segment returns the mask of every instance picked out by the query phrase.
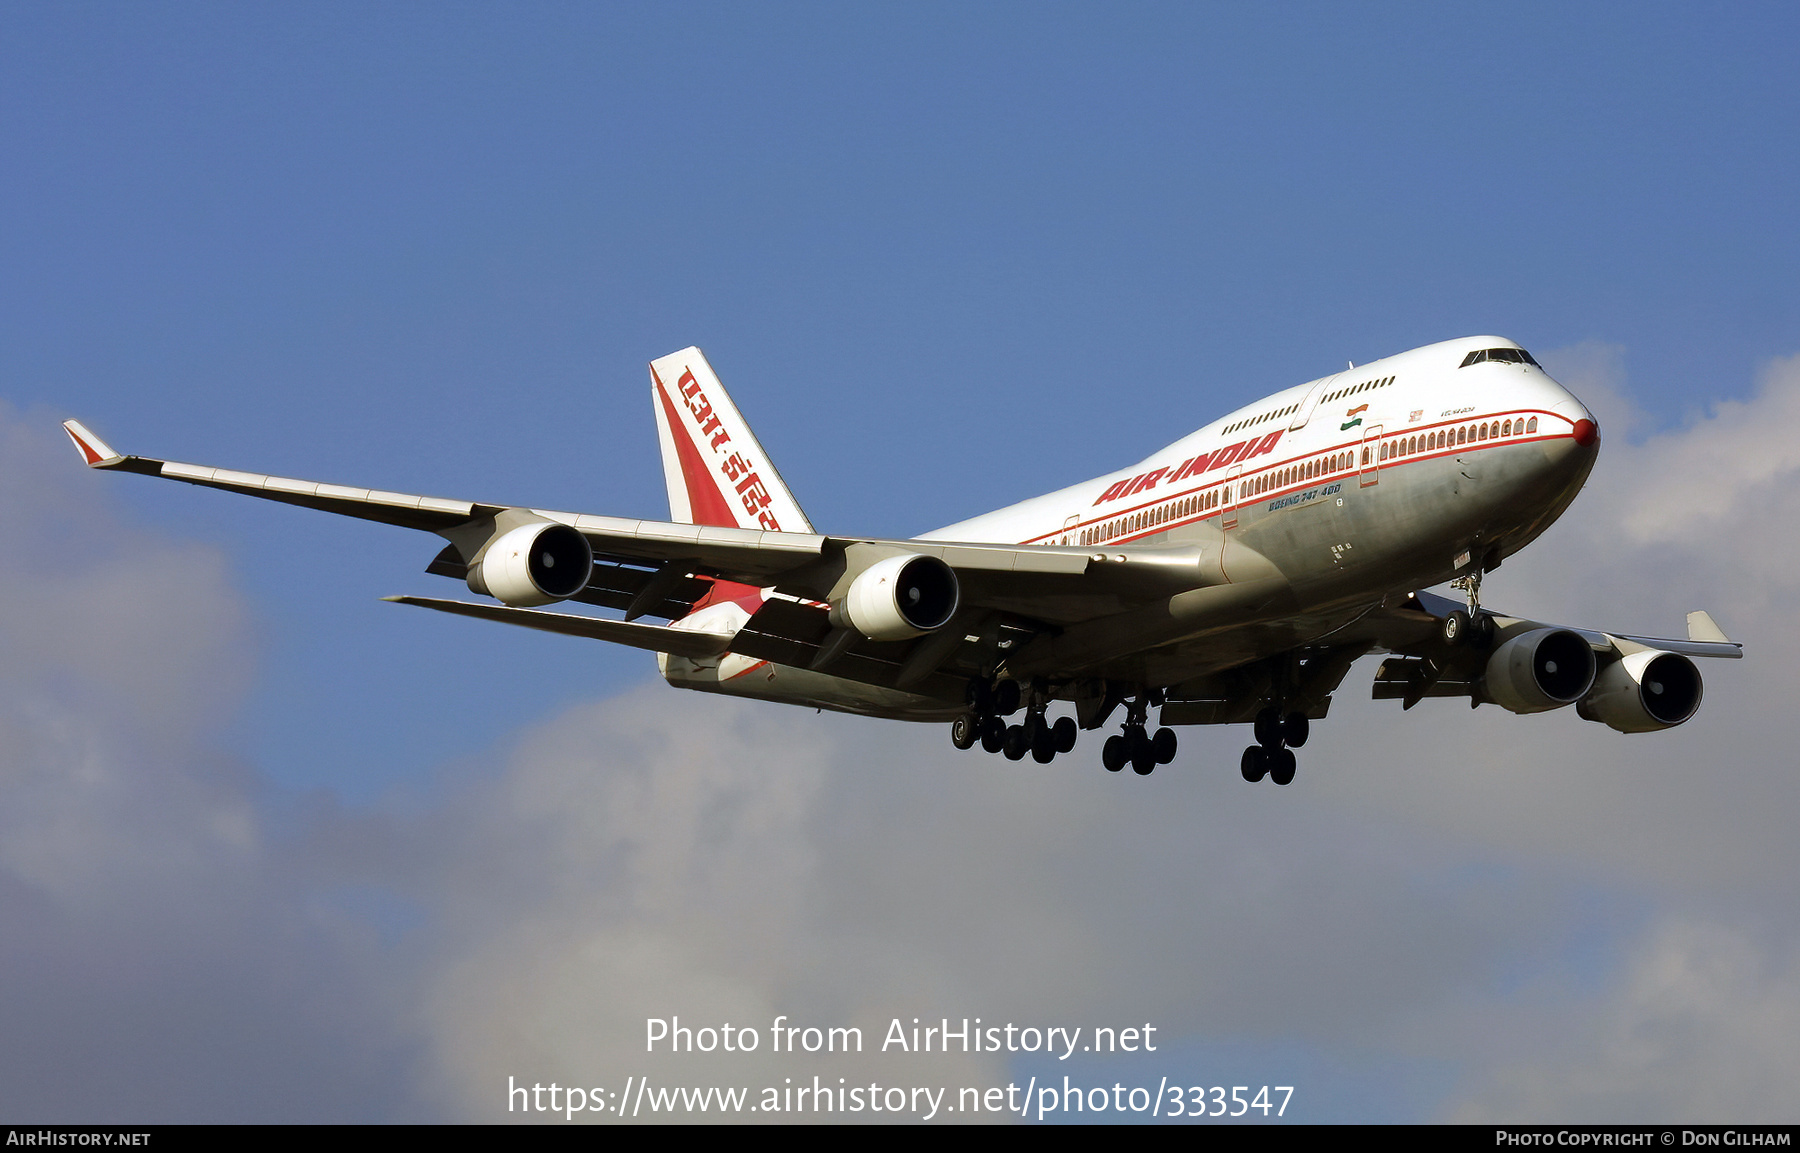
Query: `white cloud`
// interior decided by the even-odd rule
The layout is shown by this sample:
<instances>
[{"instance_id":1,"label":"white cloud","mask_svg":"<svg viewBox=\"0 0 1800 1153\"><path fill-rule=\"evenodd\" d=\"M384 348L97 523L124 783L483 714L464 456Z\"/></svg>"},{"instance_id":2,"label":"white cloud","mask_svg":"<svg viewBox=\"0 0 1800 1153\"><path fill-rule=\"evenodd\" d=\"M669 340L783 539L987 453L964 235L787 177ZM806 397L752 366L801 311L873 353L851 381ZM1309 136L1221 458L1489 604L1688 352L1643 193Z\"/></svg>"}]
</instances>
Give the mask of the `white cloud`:
<instances>
[{"instance_id":1,"label":"white cloud","mask_svg":"<svg viewBox=\"0 0 1800 1153\"><path fill-rule=\"evenodd\" d=\"M1800 1070L1800 954L1725 925L1671 915L1641 940L1626 963L1622 979L1593 1007L1586 1009L1581 1031L1553 1038L1549 1050L1528 1063L1501 1065L1475 1098L1460 1105L1451 1119L1467 1123L1545 1120L1729 1123L1790 1122L1796 1070Z\"/></svg>"}]
</instances>

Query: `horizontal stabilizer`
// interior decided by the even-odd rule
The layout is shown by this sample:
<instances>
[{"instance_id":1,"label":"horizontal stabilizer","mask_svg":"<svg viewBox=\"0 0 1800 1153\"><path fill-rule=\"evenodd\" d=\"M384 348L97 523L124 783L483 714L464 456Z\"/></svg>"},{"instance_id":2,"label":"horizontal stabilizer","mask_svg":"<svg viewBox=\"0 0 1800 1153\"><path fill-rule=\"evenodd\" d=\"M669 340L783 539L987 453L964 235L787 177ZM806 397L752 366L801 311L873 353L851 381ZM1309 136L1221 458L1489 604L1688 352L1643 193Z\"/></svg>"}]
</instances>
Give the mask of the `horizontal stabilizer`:
<instances>
[{"instance_id":1,"label":"horizontal stabilizer","mask_svg":"<svg viewBox=\"0 0 1800 1153\"><path fill-rule=\"evenodd\" d=\"M561 613L422 597L392 596L383 600L429 608L444 612L564 634L607 641L641 649L699 659L714 657L724 652L732 641L732 635L618 621Z\"/></svg>"}]
</instances>

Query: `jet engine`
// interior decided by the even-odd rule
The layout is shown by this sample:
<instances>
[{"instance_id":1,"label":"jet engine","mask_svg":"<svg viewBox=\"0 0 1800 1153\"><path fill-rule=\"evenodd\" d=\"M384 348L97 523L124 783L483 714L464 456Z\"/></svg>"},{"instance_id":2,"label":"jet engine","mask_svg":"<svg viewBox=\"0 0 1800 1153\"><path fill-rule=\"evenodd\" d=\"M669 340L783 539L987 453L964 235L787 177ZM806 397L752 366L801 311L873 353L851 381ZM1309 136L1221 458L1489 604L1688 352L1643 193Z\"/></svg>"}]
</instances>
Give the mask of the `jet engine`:
<instances>
[{"instance_id":1,"label":"jet engine","mask_svg":"<svg viewBox=\"0 0 1800 1153\"><path fill-rule=\"evenodd\" d=\"M926 555L904 554L883 558L855 577L842 599L832 607L832 623L851 627L872 641L902 641L939 629L951 619L960 604L959 582L953 569L940 559Z\"/></svg>"},{"instance_id":2,"label":"jet engine","mask_svg":"<svg viewBox=\"0 0 1800 1153\"><path fill-rule=\"evenodd\" d=\"M1533 713L1561 707L1582 699L1595 682L1596 660L1590 643L1577 633L1565 629L1540 628L1518 635L1501 644L1488 659L1485 683L1488 697L1514 713Z\"/></svg>"},{"instance_id":3,"label":"jet engine","mask_svg":"<svg viewBox=\"0 0 1800 1153\"><path fill-rule=\"evenodd\" d=\"M1576 707L1582 718L1600 722L1624 733L1657 731L1682 724L1696 712L1703 694L1702 677L1691 660L1678 654L1651 649L1633 653L1609 665L1597 678L1592 690Z\"/></svg>"},{"instance_id":4,"label":"jet engine","mask_svg":"<svg viewBox=\"0 0 1800 1153\"><path fill-rule=\"evenodd\" d=\"M583 535L568 525L544 522L518 526L493 539L468 569L467 582L472 591L494 597L510 607L538 606L564 600L582 591L590 579L593 560L592 551Z\"/></svg>"}]
</instances>

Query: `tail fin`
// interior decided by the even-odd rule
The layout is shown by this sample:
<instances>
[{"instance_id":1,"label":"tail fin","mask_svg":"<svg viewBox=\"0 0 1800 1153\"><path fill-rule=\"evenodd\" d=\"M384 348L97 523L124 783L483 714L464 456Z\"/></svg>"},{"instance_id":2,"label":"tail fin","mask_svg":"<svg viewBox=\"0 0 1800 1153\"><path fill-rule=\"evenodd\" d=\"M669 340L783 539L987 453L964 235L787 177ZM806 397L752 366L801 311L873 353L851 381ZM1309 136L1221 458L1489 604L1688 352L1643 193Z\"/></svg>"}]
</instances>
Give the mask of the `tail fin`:
<instances>
[{"instance_id":1,"label":"tail fin","mask_svg":"<svg viewBox=\"0 0 1800 1153\"><path fill-rule=\"evenodd\" d=\"M806 533L814 530L699 348L691 347L650 362L653 402L673 522Z\"/></svg>"}]
</instances>

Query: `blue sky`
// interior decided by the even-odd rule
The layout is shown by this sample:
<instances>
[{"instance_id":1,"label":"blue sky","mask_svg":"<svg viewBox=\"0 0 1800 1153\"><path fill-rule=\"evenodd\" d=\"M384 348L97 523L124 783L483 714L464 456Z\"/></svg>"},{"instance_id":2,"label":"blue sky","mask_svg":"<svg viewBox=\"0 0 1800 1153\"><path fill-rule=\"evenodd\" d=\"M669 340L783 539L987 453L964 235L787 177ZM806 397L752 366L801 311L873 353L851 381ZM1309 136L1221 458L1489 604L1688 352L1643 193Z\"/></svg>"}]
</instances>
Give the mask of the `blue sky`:
<instances>
[{"instance_id":1,"label":"blue sky","mask_svg":"<svg viewBox=\"0 0 1800 1153\"><path fill-rule=\"evenodd\" d=\"M1789 5L1090 5L9 5L0 66L0 390L18 446L78 415L123 451L412 492L635 516L665 513L644 362L692 342L703 346L816 524L827 531L907 535L1128 463L1236 405L1336 368L1460 334L1497 333L1562 357L1564 379L1638 418L1611 433L1589 519L1540 541L1546 559L1490 592L1530 612L1654 610L1668 619L1589 622L1655 632L1704 598L1728 628L1784 598L1754 535L1685 567L1668 556L1705 538L1610 537L1667 458L1694 462L1681 483L1765 502L1791 462L1715 476L1741 448L1722 429L1776 429L1800 332L1800 158ZM289 852L307 856L315 810L351 823L459 811L543 732L653 677L646 656L384 605L386 593L456 594L423 571L437 539L130 477L95 476L21 446L12 495L18 540L173 600L121 601L146 660L189 647L182 735L118 737L133 756L236 765L232 796ZM1570 908L1627 909L1598 940L1568 911L1544 956L1487 946L1470 1004L1579 972L1566 995L1607 1009L1639 958L1695 940L1743 941L1782 990L1799 919L1695 865L1704 883L1633 856L1587 861L1525 814L1474 863L1444 846L1467 830L1358 807L1307 815L1351 846L1350 829L1397 820L1421 846L1358 875L1423 879L1439 867L1545 870L1540 854L1578 863L1543 880ZM1390 1015L1378 1046L1424 1117L1502 1100L1474 1056L1398 1036ZM1192 1052L1303 1051L1308 1069L1330 1069L1368 1035L1321 1040L1298 1022L1258 1040L1253 1019L1215 1036L1190 1014ZM946 742L874 722L825 722L833 774L851 774L865 740L901 765ZM122 715L105 694L138 692L77 668L25 681L75 717ZM428 923L452 907L385 872L402 848L354 884L408 896L374 922ZM1715 687L1699 722L1649 748L1689 768L1731 695ZM794 827L801 837L862 812L841 783ZM373 945L376 962L335 957L374 1004L394 1001L367 973L401 964ZM1349 692L1343 709L1383 728L1398 722ZM1689 933L1691 910L1720 908L1737 920ZM1754 750L1783 747L1745 705ZM353 1094L319 1116L381 1115ZM807 713L720 724L812 726ZM336 1046L400 1044L323 1035L321 1068ZM937 799L989 813L946 779ZM717 702L663 704L673 725ZM1189 743L1223 758L1236 734ZM1620 572L1595 539L1645 565Z\"/></svg>"}]
</instances>

